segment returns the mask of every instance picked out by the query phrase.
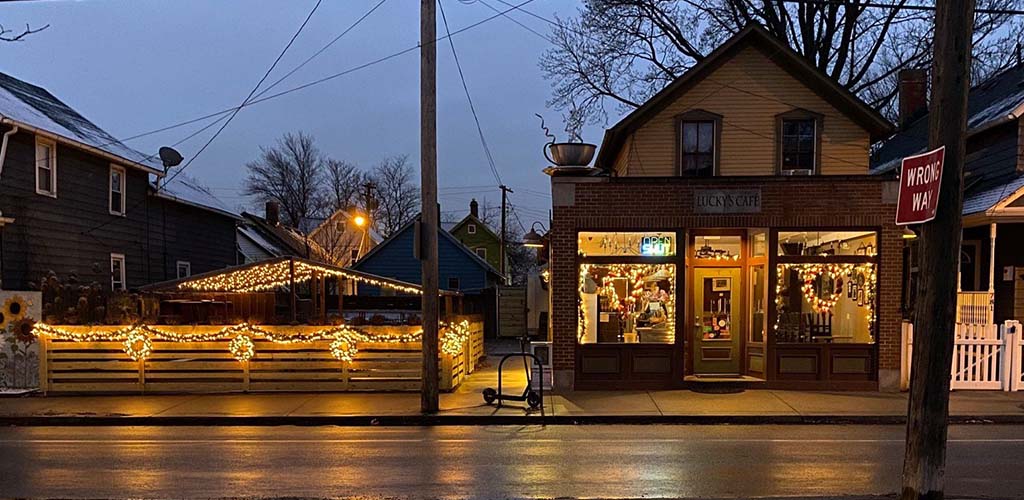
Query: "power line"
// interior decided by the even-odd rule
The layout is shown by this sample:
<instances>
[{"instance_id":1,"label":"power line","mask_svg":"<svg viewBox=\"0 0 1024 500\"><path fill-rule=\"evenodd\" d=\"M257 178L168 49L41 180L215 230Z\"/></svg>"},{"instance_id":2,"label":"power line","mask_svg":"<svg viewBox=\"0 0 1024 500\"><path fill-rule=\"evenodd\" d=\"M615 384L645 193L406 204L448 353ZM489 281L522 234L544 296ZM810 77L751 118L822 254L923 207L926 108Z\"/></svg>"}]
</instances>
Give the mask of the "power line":
<instances>
[{"instance_id":1,"label":"power line","mask_svg":"<svg viewBox=\"0 0 1024 500\"><path fill-rule=\"evenodd\" d=\"M530 32L548 42L554 44L554 40L547 36L537 31L530 27L507 14L505 14L502 16L509 20ZM475 0L495 12L500 12L498 9L492 6L484 0Z\"/></svg>"},{"instance_id":2,"label":"power line","mask_svg":"<svg viewBox=\"0 0 1024 500\"><path fill-rule=\"evenodd\" d=\"M97 147L102 147L132 140L162 132L230 113L238 109L254 105L323 83L387 61L420 49L420 43L407 48L376 59L301 85L269 95L257 97L240 106L232 107L180 122L103 144ZM470 30L497 18L506 13L531 3L536 0L525 0L500 13L493 15L437 38L432 43L436 43Z\"/></svg>"},{"instance_id":3,"label":"power line","mask_svg":"<svg viewBox=\"0 0 1024 500\"><path fill-rule=\"evenodd\" d=\"M881 8L901 10L930 11L935 11L937 6L931 5L901 5L888 3L866 2L851 5L842 0L782 0L783 3L812 5L854 7ZM1024 10L1006 9L982 9L975 9L975 13L984 14L1009 15L1024 15Z\"/></svg>"},{"instance_id":4,"label":"power line","mask_svg":"<svg viewBox=\"0 0 1024 500\"><path fill-rule=\"evenodd\" d=\"M499 185L503 184L497 169L492 155L484 135L464 74L454 43L452 39L442 2L438 0L438 4L446 34L448 35L448 40L458 72L474 121L489 167L496 180Z\"/></svg>"},{"instance_id":5,"label":"power line","mask_svg":"<svg viewBox=\"0 0 1024 500\"><path fill-rule=\"evenodd\" d=\"M304 20L285 46L280 52L263 76L257 83L238 107L227 118L218 129L192 157L170 177L165 180L163 186L167 185L188 168L213 142L246 104L269 76L303 30L324 0L318 0ZM112 219L81 232L85 235L112 223L117 219ZM221 118L211 123L178 142L179 144L212 126ZM132 211L142 205L148 199L144 196L140 201L131 206ZM161 186L158 182L156 190L160 191Z\"/></svg>"}]
</instances>

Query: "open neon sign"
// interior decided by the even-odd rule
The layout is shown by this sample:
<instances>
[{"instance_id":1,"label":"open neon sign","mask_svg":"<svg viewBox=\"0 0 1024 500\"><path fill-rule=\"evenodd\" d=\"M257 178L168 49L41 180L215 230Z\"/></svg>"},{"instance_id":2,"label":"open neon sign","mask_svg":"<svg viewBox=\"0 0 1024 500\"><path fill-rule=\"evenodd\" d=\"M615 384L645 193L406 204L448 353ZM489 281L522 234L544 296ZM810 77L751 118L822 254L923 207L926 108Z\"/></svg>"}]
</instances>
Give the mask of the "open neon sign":
<instances>
[{"instance_id":1,"label":"open neon sign","mask_svg":"<svg viewBox=\"0 0 1024 500\"><path fill-rule=\"evenodd\" d=\"M641 240L640 251L641 255L648 256L662 256L671 255L672 249L672 238L669 236L643 236Z\"/></svg>"}]
</instances>

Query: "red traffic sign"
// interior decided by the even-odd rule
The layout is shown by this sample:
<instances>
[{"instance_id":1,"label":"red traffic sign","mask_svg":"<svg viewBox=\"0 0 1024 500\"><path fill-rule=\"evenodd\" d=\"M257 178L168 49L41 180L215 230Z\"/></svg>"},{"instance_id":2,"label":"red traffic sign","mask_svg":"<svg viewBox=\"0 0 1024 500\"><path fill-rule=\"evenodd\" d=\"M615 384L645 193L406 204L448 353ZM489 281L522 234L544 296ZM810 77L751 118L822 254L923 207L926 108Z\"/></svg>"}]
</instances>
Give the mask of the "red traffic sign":
<instances>
[{"instance_id":1,"label":"red traffic sign","mask_svg":"<svg viewBox=\"0 0 1024 500\"><path fill-rule=\"evenodd\" d=\"M939 199L944 160L945 146L919 155L907 157L902 160L896 220L897 225L919 224L930 221L935 218Z\"/></svg>"}]
</instances>

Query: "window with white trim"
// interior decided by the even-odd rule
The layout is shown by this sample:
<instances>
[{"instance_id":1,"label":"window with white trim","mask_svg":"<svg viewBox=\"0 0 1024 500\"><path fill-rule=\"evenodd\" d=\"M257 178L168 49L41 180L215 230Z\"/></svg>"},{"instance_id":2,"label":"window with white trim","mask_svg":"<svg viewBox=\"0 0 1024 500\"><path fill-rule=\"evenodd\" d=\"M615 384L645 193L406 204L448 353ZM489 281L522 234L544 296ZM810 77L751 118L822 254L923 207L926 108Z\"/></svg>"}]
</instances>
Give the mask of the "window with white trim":
<instances>
[{"instance_id":1,"label":"window with white trim","mask_svg":"<svg viewBox=\"0 0 1024 500\"><path fill-rule=\"evenodd\" d=\"M115 215L124 216L126 211L126 172L124 168L111 164L109 174L109 210L110 214Z\"/></svg>"},{"instance_id":2,"label":"window with white trim","mask_svg":"<svg viewBox=\"0 0 1024 500\"><path fill-rule=\"evenodd\" d=\"M475 224L471 223L467 225L467 233L470 234L476 234L477 230L477 228Z\"/></svg>"},{"instance_id":3,"label":"window with white trim","mask_svg":"<svg viewBox=\"0 0 1024 500\"><path fill-rule=\"evenodd\" d=\"M482 258L485 259L487 258L487 248L485 247L478 247L474 249L474 250L477 255Z\"/></svg>"},{"instance_id":4,"label":"window with white trim","mask_svg":"<svg viewBox=\"0 0 1024 500\"><path fill-rule=\"evenodd\" d=\"M122 254L110 253L110 260L111 284L111 289L115 291L120 290L126 290L126 281L125 256Z\"/></svg>"},{"instance_id":5,"label":"window with white trim","mask_svg":"<svg viewBox=\"0 0 1024 500\"><path fill-rule=\"evenodd\" d=\"M191 275L191 266L190 262L186 261L176 261L176 278L180 279L192 276Z\"/></svg>"},{"instance_id":6,"label":"window with white trim","mask_svg":"<svg viewBox=\"0 0 1024 500\"><path fill-rule=\"evenodd\" d=\"M57 190L56 143L52 140L37 136L35 144L35 164L36 192L41 195L57 197Z\"/></svg>"}]
</instances>

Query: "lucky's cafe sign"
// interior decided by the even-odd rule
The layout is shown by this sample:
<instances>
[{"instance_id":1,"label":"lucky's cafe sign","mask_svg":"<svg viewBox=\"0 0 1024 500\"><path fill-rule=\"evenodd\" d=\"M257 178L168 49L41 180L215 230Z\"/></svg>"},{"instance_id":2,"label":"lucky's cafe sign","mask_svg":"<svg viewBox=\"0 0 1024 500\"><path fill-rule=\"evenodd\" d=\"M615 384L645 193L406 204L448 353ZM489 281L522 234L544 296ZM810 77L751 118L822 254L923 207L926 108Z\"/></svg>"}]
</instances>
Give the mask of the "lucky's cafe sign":
<instances>
[{"instance_id":1,"label":"lucky's cafe sign","mask_svg":"<svg viewBox=\"0 0 1024 500\"><path fill-rule=\"evenodd\" d=\"M944 160L945 146L919 155L904 158L901 165L900 182L896 219L896 225L918 224L930 221L935 218L939 199Z\"/></svg>"}]
</instances>

